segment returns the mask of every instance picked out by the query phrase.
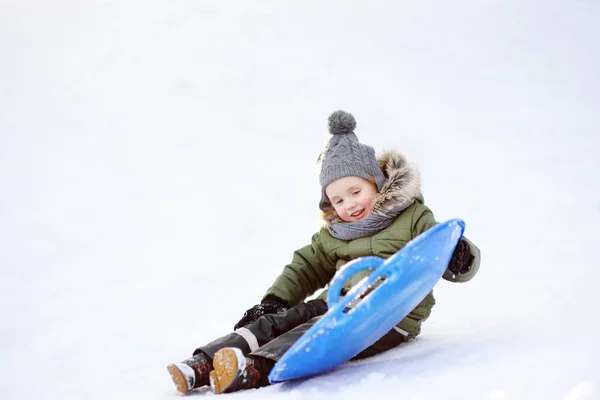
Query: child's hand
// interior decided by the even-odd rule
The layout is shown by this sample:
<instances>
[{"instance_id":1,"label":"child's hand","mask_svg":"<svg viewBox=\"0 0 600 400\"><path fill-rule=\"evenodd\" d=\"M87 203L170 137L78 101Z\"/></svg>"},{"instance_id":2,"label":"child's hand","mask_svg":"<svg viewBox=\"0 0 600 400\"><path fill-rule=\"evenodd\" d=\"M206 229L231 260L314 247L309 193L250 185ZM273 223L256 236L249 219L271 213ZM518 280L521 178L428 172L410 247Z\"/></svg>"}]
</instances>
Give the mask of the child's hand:
<instances>
[{"instance_id":1,"label":"child's hand","mask_svg":"<svg viewBox=\"0 0 600 400\"><path fill-rule=\"evenodd\" d=\"M249 309L245 312L243 318L234 326L234 330L245 326L253 322L262 316L266 314L274 314L285 311L289 308L281 300L273 296L271 296L266 299L260 304L256 305Z\"/></svg>"},{"instance_id":2,"label":"child's hand","mask_svg":"<svg viewBox=\"0 0 600 400\"><path fill-rule=\"evenodd\" d=\"M470 247L467 241L462 238L458 243L451 258L447 269L454 275L462 274L466 273L470 270L473 260Z\"/></svg>"}]
</instances>

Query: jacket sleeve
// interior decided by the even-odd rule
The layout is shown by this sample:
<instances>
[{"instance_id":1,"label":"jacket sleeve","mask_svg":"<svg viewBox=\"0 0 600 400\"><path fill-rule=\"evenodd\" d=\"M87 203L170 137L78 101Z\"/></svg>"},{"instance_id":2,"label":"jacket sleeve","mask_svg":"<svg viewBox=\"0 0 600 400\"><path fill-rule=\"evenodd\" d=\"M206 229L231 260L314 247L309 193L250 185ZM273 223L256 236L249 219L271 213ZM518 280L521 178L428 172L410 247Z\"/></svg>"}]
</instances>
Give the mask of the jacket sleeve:
<instances>
[{"instance_id":1,"label":"jacket sleeve","mask_svg":"<svg viewBox=\"0 0 600 400\"><path fill-rule=\"evenodd\" d=\"M291 307L299 303L317 290L326 286L335 274L336 270L335 265L327 258L320 241L320 233L316 233L312 238L312 243L294 252L291 263L285 266L281 274L267 291L264 296L263 299L270 295L275 296L286 302Z\"/></svg>"},{"instance_id":2,"label":"jacket sleeve","mask_svg":"<svg viewBox=\"0 0 600 400\"><path fill-rule=\"evenodd\" d=\"M463 236L463 239L467 241L470 246L471 254L473 257L473 261L468 272L461 274L455 275L447 269L443 276L444 279L451 282L466 282L472 279L478 271L480 264L481 257L479 248L467 238ZM423 205L417 209L414 216L413 231L413 238L438 224L429 208Z\"/></svg>"}]
</instances>

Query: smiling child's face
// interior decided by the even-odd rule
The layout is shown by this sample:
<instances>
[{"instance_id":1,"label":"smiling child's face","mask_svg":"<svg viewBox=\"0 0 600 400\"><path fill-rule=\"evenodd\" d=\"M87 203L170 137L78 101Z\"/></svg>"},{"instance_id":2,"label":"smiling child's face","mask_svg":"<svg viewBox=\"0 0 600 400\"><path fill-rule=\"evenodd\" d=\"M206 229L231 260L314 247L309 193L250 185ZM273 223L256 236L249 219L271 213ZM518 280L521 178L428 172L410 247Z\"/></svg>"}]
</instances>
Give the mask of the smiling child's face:
<instances>
[{"instance_id":1,"label":"smiling child's face","mask_svg":"<svg viewBox=\"0 0 600 400\"><path fill-rule=\"evenodd\" d=\"M350 222L357 222L369 216L372 210L372 202L373 198L378 192L374 183L359 177L353 176L349 176L336 180L327 186L325 192L334 208L337 213L343 221Z\"/></svg>"}]
</instances>

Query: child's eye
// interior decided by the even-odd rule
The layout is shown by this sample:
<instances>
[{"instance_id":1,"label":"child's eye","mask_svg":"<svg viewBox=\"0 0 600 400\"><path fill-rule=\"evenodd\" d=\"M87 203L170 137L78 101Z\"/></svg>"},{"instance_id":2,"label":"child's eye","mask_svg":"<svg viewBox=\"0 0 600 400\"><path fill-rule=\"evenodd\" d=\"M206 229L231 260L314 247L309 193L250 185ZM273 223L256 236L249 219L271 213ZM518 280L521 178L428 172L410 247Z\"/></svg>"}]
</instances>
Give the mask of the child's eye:
<instances>
[{"instance_id":1,"label":"child's eye","mask_svg":"<svg viewBox=\"0 0 600 400\"><path fill-rule=\"evenodd\" d=\"M358 190L352 193L354 196L355 196L359 194L360 192L360 190Z\"/></svg>"},{"instance_id":2,"label":"child's eye","mask_svg":"<svg viewBox=\"0 0 600 400\"><path fill-rule=\"evenodd\" d=\"M341 198L340 200L336 200L334 203L334 204L338 205L342 203L342 202Z\"/></svg>"}]
</instances>

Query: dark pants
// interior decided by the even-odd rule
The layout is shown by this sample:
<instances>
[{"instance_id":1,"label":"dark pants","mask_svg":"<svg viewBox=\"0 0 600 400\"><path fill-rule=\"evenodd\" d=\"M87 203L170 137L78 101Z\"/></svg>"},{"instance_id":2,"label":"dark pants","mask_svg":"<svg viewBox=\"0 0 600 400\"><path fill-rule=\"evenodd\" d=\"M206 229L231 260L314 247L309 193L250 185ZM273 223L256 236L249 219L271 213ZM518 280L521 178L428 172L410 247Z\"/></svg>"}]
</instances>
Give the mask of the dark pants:
<instances>
[{"instance_id":1,"label":"dark pants","mask_svg":"<svg viewBox=\"0 0 600 400\"><path fill-rule=\"evenodd\" d=\"M271 368L283 355L305 332L312 327L327 310L327 303L323 300L312 300L305 303L301 303L282 313L265 315L245 327L250 333L241 330L231 333L195 350L194 354L203 353L212 360L216 352L225 347L238 347L245 356L266 358L273 361ZM372 356L393 348L408 340L404 336L392 329L372 345L354 357L354 360Z\"/></svg>"}]
</instances>

